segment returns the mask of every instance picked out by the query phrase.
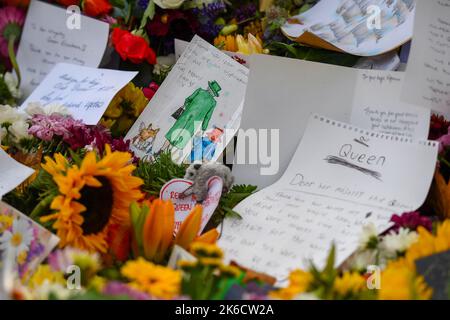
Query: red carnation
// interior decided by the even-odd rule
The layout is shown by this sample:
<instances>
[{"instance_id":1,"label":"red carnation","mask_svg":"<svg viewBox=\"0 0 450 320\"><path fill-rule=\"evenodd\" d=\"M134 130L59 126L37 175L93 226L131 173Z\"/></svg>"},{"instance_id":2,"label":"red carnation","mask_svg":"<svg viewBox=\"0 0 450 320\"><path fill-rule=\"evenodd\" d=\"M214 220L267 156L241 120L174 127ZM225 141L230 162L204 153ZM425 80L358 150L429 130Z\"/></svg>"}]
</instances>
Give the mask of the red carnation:
<instances>
[{"instance_id":1,"label":"red carnation","mask_svg":"<svg viewBox=\"0 0 450 320\"><path fill-rule=\"evenodd\" d=\"M151 49L145 39L139 36L134 35L128 31L118 28L114 28L112 35L112 42L115 49L123 60L128 60L136 64L139 64L145 61L152 65L156 64L156 55L152 48Z\"/></svg>"},{"instance_id":2,"label":"red carnation","mask_svg":"<svg viewBox=\"0 0 450 320\"><path fill-rule=\"evenodd\" d=\"M84 0L83 5L83 10L87 15L95 17L107 14L111 11L112 7L108 0Z\"/></svg>"}]
</instances>

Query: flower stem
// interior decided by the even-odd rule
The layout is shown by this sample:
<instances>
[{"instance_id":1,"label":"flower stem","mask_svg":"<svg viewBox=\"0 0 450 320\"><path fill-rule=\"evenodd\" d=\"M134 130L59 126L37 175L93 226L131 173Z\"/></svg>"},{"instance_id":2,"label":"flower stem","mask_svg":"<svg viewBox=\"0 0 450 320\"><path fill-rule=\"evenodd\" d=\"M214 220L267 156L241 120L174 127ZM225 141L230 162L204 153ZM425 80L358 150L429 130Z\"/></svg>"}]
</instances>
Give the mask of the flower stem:
<instances>
[{"instance_id":1,"label":"flower stem","mask_svg":"<svg viewBox=\"0 0 450 320\"><path fill-rule=\"evenodd\" d=\"M21 77L19 67L16 58L14 50L14 45L16 40L16 36L15 35L11 35L9 38L8 45L8 52L11 63L16 73L18 82L18 87L20 87L21 79Z\"/></svg>"},{"instance_id":2,"label":"flower stem","mask_svg":"<svg viewBox=\"0 0 450 320\"><path fill-rule=\"evenodd\" d=\"M42 200L39 203L33 210L30 215L30 218L36 221L41 215L43 211L47 209L50 205L54 197L55 197L54 194L50 194Z\"/></svg>"}]
</instances>

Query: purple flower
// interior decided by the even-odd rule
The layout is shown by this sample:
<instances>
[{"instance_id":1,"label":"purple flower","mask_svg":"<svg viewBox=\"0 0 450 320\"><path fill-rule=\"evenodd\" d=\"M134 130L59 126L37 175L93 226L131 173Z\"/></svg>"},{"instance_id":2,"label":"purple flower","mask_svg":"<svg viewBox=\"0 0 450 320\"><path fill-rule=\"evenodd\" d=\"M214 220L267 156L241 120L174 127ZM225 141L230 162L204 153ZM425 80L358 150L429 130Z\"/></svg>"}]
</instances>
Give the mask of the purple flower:
<instances>
[{"instance_id":1,"label":"purple flower","mask_svg":"<svg viewBox=\"0 0 450 320\"><path fill-rule=\"evenodd\" d=\"M237 21L240 22L244 21L255 16L257 9L256 4L254 3L248 3L236 9L235 14Z\"/></svg>"},{"instance_id":2,"label":"purple flower","mask_svg":"<svg viewBox=\"0 0 450 320\"><path fill-rule=\"evenodd\" d=\"M426 229L431 232L432 230L432 221L427 217L420 215L420 213L416 211L417 212L410 212L404 213L400 216L396 214L392 216L390 221L394 223L394 226L390 230L398 231L401 228L406 228L415 231L420 225Z\"/></svg>"},{"instance_id":3,"label":"purple flower","mask_svg":"<svg viewBox=\"0 0 450 320\"><path fill-rule=\"evenodd\" d=\"M114 281L107 283L103 290L103 294L114 297L120 296L124 296L128 297L133 300L152 300L150 296L145 293L136 290L132 288L126 284L119 282Z\"/></svg>"}]
</instances>

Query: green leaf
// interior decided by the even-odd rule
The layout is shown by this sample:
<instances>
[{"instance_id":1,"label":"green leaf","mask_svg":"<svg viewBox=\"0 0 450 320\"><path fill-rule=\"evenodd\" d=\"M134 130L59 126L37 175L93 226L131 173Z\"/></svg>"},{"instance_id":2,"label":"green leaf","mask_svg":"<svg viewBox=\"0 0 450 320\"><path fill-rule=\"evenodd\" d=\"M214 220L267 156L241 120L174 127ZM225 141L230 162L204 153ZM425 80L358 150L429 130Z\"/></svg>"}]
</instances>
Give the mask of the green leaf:
<instances>
[{"instance_id":1,"label":"green leaf","mask_svg":"<svg viewBox=\"0 0 450 320\"><path fill-rule=\"evenodd\" d=\"M153 0L150 0L145 11L141 20L141 23L139 29L144 29L144 28L147 23L147 19L153 20L155 13L155 5Z\"/></svg>"}]
</instances>

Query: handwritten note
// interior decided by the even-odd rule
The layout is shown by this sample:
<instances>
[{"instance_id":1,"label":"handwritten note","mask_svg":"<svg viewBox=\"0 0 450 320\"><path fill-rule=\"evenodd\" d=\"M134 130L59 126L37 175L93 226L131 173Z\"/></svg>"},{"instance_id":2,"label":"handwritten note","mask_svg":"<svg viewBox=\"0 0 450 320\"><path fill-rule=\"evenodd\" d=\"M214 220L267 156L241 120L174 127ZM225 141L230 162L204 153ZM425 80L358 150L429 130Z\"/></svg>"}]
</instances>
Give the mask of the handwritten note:
<instances>
[{"instance_id":1,"label":"handwritten note","mask_svg":"<svg viewBox=\"0 0 450 320\"><path fill-rule=\"evenodd\" d=\"M356 85L351 119L351 123L375 131L416 140L423 140L427 138L429 129L430 110L404 102L400 100L400 96L404 78L404 73L400 72L388 72L370 71L362 70L359 73Z\"/></svg>"},{"instance_id":2,"label":"handwritten note","mask_svg":"<svg viewBox=\"0 0 450 320\"><path fill-rule=\"evenodd\" d=\"M414 28L414 34L409 61L407 66L405 82L402 98L407 102L426 107L445 116L450 117L450 0L422 0L417 3L416 14Z\"/></svg>"},{"instance_id":3,"label":"handwritten note","mask_svg":"<svg viewBox=\"0 0 450 320\"><path fill-rule=\"evenodd\" d=\"M80 28L69 29L66 24L69 16L65 9L35 0L32 0L30 4L17 55L17 59L19 64L22 77L21 87L26 97L37 87L56 63L62 62L84 66L97 67L100 63L108 41L109 25L104 22L84 16L80 16Z\"/></svg>"},{"instance_id":4,"label":"handwritten note","mask_svg":"<svg viewBox=\"0 0 450 320\"><path fill-rule=\"evenodd\" d=\"M34 170L28 167L23 165L12 158L0 147L0 199L5 194L14 189L34 173Z\"/></svg>"},{"instance_id":5,"label":"handwritten note","mask_svg":"<svg viewBox=\"0 0 450 320\"><path fill-rule=\"evenodd\" d=\"M239 128L239 122L235 120L240 118L247 83L248 69L196 35L185 50L145 110L128 133L125 139L132 139L131 147L137 156L151 160L158 151L167 151L171 152L173 160L180 163L192 156L194 138L198 138L208 144L210 151L206 160L216 161L220 156Z\"/></svg>"},{"instance_id":6,"label":"handwritten note","mask_svg":"<svg viewBox=\"0 0 450 320\"><path fill-rule=\"evenodd\" d=\"M223 52L246 67L249 67L248 60L248 55L243 54L236 52L232 52L224 50L221 51ZM177 39L175 39L175 56L176 60L178 60L189 44L189 42L183 40Z\"/></svg>"},{"instance_id":7,"label":"handwritten note","mask_svg":"<svg viewBox=\"0 0 450 320\"><path fill-rule=\"evenodd\" d=\"M309 121L301 142L287 170L278 182L248 198L234 209L243 216L243 220L225 220L223 232L219 244L224 250L227 259L237 261L244 266L275 276L280 281L285 280L290 270L306 266L309 259L318 265L323 266L332 242L338 247L336 265L340 264L357 248L358 236L363 225L372 222L381 230L387 228L391 214L415 210L424 202L432 180L437 156L437 142L414 142L407 139L370 131L314 114Z\"/></svg>"},{"instance_id":8,"label":"handwritten note","mask_svg":"<svg viewBox=\"0 0 450 320\"><path fill-rule=\"evenodd\" d=\"M136 76L137 72L131 72L85 67L71 64L59 63L52 70L43 81L21 106L22 109L26 108L29 102L39 102L43 105L55 104L62 104L70 111L74 118L83 120L86 124L91 125L97 124L116 93L121 89Z\"/></svg>"},{"instance_id":9,"label":"handwritten note","mask_svg":"<svg viewBox=\"0 0 450 320\"><path fill-rule=\"evenodd\" d=\"M400 101L399 92L401 85L396 81L385 81L381 79L402 79L401 73L377 70L362 70L312 62L266 55L254 55L249 57L251 65L241 124L242 130L268 130L278 132L279 136L279 151L272 148L265 154L259 154L256 162L236 160L232 170L237 183L253 184L262 187L269 186L280 178L288 166L300 142L309 117L311 113L318 113L343 122L351 122L366 129L372 129L402 136L410 136L420 140L426 140L430 119L423 110ZM363 112L368 106L371 114L388 110L412 115L407 117L403 116L396 120L391 127L372 127L374 120ZM246 135L239 134L236 150L237 155L244 154L248 160L256 157L240 147L248 145ZM278 164L278 171L272 175L261 175L262 170L270 166L274 167ZM280 157L269 157L273 151ZM262 142L271 141L273 134ZM308 75L307 81L303 75ZM259 148L260 153L265 151Z\"/></svg>"}]
</instances>

